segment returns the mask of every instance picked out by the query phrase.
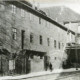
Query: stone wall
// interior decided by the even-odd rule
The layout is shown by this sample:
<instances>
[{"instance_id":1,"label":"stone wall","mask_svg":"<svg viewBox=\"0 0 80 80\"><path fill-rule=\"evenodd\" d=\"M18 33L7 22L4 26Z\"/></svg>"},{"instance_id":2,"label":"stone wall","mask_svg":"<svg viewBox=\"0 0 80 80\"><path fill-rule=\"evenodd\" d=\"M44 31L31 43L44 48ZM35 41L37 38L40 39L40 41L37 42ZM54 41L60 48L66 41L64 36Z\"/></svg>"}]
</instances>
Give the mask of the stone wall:
<instances>
[{"instance_id":1,"label":"stone wall","mask_svg":"<svg viewBox=\"0 0 80 80\"><path fill-rule=\"evenodd\" d=\"M25 30L25 36L24 45L25 43L24 47L25 49L29 49L38 51L47 52L49 50L54 49L55 51L54 44L54 40L56 40L57 46L56 44L57 48L56 46L57 51L59 49L58 46L58 42L60 42L61 44L61 49L63 48L62 44L62 42L65 46L67 36L67 32L57 27L57 26L50 23L42 19L41 20L41 25L39 22L39 17L36 16L27 11L24 11L25 13L24 17L21 16L21 9L16 7L16 12L14 13L10 12L12 11L12 9L11 5L7 5L5 2L6 5L4 5L5 8L2 13L2 10L0 13L1 26L2 26L4 27L0 27L2 32L1 33L2 37L1 38L2 40L0 41L3 41L4 45L2 43L3 47L4 47L8 49L10 52L12 49L12 52L17 52L17 50L21 49L21 30ZM17 39L15 40L13 40L12 35L12 28L16 28L17 30ZM39 43L39 36L42 35L43 44L41 46ZM33 33L33 43L30 43L30 33ZM47 39L48 37L50 40L50 46L48 46Z\"/></svg>"},{"instance_id":2,"label":"stone wall","mask_svg":"<svg viewBox=\"0 0 80 80\"><path fill-rule=\"evenodd\" d=\"M8 4L6 2L1 4L0 5L3 5L4 9L1 11L0 12L0 23L1 21L0 26L0 40L1 48L6 48L9 52L14 53L19 53L21 49L21 32L22 30L26 31L24 33L24 49L36 51L41 52L46 52L48 54L49 54L48 52L50 51L59 50L63 50L67 41L67 32L58 27L57 26L50 23L42 19L41 18L41 23L38 21L40 20L38 16L36 16L31 13L27 11L24 11L24 16L21 16L22 12L21 14L21 8L15 7L15 12L13 12L13 8L12 5ZM14 41L13 36L13 28L17 29L16 30L16 38ZM33 33L33 41L31 44L30 39L30 34ZM42 38L42 44L40 44L40 40L39 38L41 34ZM56 40L56 49L54 46L54 40ZM49 44L48 46L47 38L49 38ZM43 65L43 62L40 63L42 68ZM59 46L59 42L60 44L60 49ZM35 64L37 63L33 63L31 64ZM51 53L54 54L54 52ZM59 55L61 55L60 53Z\"/></svg>"}]
</instances>

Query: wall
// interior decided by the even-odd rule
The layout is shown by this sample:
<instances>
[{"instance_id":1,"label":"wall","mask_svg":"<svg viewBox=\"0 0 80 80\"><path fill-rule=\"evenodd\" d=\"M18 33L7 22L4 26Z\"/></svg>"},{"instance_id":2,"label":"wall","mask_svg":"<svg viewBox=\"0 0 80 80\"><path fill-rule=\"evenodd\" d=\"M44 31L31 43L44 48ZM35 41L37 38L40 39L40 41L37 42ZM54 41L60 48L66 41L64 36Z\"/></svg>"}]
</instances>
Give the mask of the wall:
<instances>
[{"instance_id":1,"label":"wall","mask_svg":"<svg viewBox=\"0 0 80 80\"><path fill-rule=\"evenodd\" d=\"M40 59L40 56L34 56L33 60L32 58L31 61L31 72L37 72L44 71L44 59Z\"/></svg>"},{"instance_id":2,"label":"wall","mask_svg":"<svg viewBox=\"0 0 80 80\"><path fill-rule=\"evenodd\" d=\"M78 27L79 23L68 23L64 25L71 30L72 30L77 33L78 31ZM75 35L74 35L70 33L68 35L68 40L69 38L68 42L75 42Z\"/></svg>"},{"instance_id":3,"label":"wall","mask_svg":"<svg viewBox=\"0 0 80 80\"><path fill-rule=\"evenodd\" d=\"M12 7L13 6L5 3L4 4L6 5L3 5L4 7L3 11L0 11L0 22L1 20L0 29L1 27L0 31L1 29L0 34L1 34L0 38L0 42L2 46L2 47L7 49L12 53L19 53L19 52L21 49L21 30L25 30L24 39L24 49L32 50L34 51L47 52L48 55L49 53L49 51L53 51L52 54L54 54L54 51L61 50L59 51L63 50L66 44L67 40L67 32L61 29L55 25L52 24L42 19L41 18L41 23L39 23L39 17L36 16L27 11L23 11L25 12L23 17L22 15L21 17L21 9L16 7L15 12L13 12ZM16 40L13 40L12 33L12 28L16 28L17 32L16 36L17 34ZM30 33L33 33L33 43L30 43ZM39 36L42 35L42 46L39 42ZM48 47L47 38L51 39L50 40L50 44ZM54 40L56 40L56 49L54 46ZM32 60L31 64L35 64L36 66L36 63L32 63L34 62ZM42 64L44 63L42 61L40 64L43 66ZM60 50L59 47L59 42L60 44ZM54 57L52 56L51 56L52 58ZM61 55L60 53L59 55Z\"/></svg>"},{"instance_id":4,"label":"wall","mask_svg":"<svg viewBox=\"0 0 80 80\"><path fill-rule=\"evenodd\" d=\"M12 46L12 50L14 47L14 51L17 47L17 49L19 48L20 50L21 42L21 30L25 30L25 43L24 48L27 49L25 48L38 51L48 51L46 50L53 48L54 50L54 40L58 41L57 42L57 50L58 48L58 42L64 43L65 45L66 40L65 42L66 38L65 40L66 35L66 31L63 30L57 27L57 26L45 21L46 20L41 19L41 24L39 24L39 17L36 16L30 13L26 11L25 10L25 15L23 18L20 13L21 13L21 10L18 8L16 8L16 10L15 14L11 12L11 5L6 5L3 14L1 14L2 20L0 17L1 21L5 22L5 26L3 23L1 26L4 26L5 32L7 33L6 40L5 40L7 44L11 43L9 46L12 44L13 44ZM17 29L17 39L15 40L12 39L12 33L11 28L13 28L13 27ZM43 39L43 43L41 46L39 43L39 35L42 35ZM34 41L33 43L30 43L30 33L33 33ZM47 38L50 38L50 46L47 45ZM31 14L31 21L30 18L30 14ZM4 37L5 37L5 35L3 35ZM9 50L11 49L9 48L8 48ZM7 42L10 41L9 43ZM4 18L3 16L4 14ZM6 38L4 38L2 38L4 39Z\"/></svg>"}]
</instances>

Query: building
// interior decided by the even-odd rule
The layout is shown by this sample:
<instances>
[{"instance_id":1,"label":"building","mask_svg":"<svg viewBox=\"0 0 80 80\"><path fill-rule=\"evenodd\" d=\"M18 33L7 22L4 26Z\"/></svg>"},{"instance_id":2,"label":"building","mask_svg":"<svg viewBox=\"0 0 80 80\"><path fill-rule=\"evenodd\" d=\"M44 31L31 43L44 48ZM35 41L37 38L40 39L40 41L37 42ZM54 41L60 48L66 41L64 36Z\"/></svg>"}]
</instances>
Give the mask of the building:
<instances>
[{"instance_id":1,"label":"building","mask_svg":"<svg viewBox=\"0 0 80 80\"><path fill-rule=\"evenodd\" d=\"M71 30L69 30L63 25L59 23L54 20L53 20L46 15L46 13L41 10L39 10L35 7L34 9L31 4L25 1L1 1L0 4L1 8L0 9L0 31L0 49L3 50L7 50L8 55L10 55L10 57L6 60L8 61L7 64L2 65L3 63L2 55L0 55L1 62L1 66L0 70L5 74L12 72L14 72L18 74L21 74L26 73L24 74L31 72L43 71L49 69L49 63L52 63L54 69L55 68L62 68L62 64L64 60L65 60L67 56L66 53L61 52L63 51L66 44L67 40L68 31L70 31L73 37L72 39L74 40L75 38L75 32ZM7 66L7 70L5 69L5 65ZM56 52L58 52L57 54L56 56ZM61 56L62 55L64 56ZM3 70L5 71L2 71Z\"/></svg>"},{"instance_id":2,"label":"building","mask_svg":"<svg viewBox=\"0 0 80 80\"><path fill-rule=\"evenodd\" d=\"M68 8L64 6L53 6L55 7L42 8L43 11L44 9L44 13L45 11L47 15L54 20L55 20L61 24L65 25L68 29L72 30L77 33L77 32L80 33L78 31L80 23L80 14L79 14ZM76 41L72 39L72 40L71 40L72 36L70 32L69 35L70 40L69 38L68 42L72 41L73 40L74 43Z\"/></svg>"}]
</instances>

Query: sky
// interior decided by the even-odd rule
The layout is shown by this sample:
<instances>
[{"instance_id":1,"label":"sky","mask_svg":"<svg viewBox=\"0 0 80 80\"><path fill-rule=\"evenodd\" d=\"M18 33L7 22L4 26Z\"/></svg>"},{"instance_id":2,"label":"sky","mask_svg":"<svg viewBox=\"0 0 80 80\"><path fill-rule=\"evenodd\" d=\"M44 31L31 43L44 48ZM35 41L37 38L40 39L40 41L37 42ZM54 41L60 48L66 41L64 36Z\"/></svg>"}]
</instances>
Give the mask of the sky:
<instances>
[{"instance_id":1,"label":"sky","mask_svg":"<svg viewBox=\"0 0 80 80\"><path fill-rule=\"evenodd\" d=\"M36 4L40 7L42 8L46 7L57 6L66 6L70 8L74 11L80 14L80 0L29 0L35 3ZM39 4L40 5L38 5L38 4Z\"/></svg>"}]
</instances>

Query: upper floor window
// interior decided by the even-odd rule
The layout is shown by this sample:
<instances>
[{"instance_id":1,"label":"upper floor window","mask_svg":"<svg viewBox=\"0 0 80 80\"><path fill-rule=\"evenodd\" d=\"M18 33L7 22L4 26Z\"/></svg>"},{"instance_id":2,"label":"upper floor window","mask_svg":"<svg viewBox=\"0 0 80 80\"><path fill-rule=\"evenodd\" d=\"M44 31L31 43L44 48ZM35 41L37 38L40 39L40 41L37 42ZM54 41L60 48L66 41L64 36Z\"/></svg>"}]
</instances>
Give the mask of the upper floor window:
<instances>
[{"instance_id":1,"label":"upper floor window","mask_svg":"<svg viewBox=\"0 0 80 80\"><path fill-rule=\"evenodd\" d=\"M16 11L16 6L12 5L12 13L14 13L15 15Z\"/></svg>"},{"instance_id":2,"label":"upper floor window","mask_svg":"<svg viewBox=\"0 0 80 80\"><path fill-rule=\"evenodd\" d=\"M2 4L0 4L0 11L1 11L5 10L5 6Z\"/></svg>"},{"instance_id":3,"label":"upper floor window","mask_svg":"<svg viewBox=\"0 0 80 80\"><path fill-rule=\"evenodd\" d=\"M31 33L30 36L30 42L33 43L33 33Z\"/></svg>"},{"instance_id":4,"label":"upper floor window","mask_svg":"<svg viewBox=\"0 0 80 80\"><path fill-rule=\"evenodd\" d=\"M25 16L25 12L22 8L21 10L21 17L24 17Z\"/></svg>"},{"instance_id":5,"label":"upper floor window","mask_svg":"<svg viewBox=\"0 0 80 80\"><path fill-rule=\"evenodd\" d=\"M30 17L30 20L32 20L32 14L30 12L30 16L29 14Z\"/></svg>"},{"instance_id":6,"label":"upper floor window","mask_svg":"<svg viewBox=\"0 0 80 80\"><path fill-rule=\"evenodd\" d=\"M45 25L47 28L47 24L48 24L46 20Z\"/></svg>"},{"instance_id":7,"label":"upper floor window","mask_svg":"<svg viewBox=\"0 0 80 80\"><path fill-rule=\"evenodd\" d=\"M15 41L17 37L17 32L16 28L12 28L12 33L13 31L12 35L14 36L12 36Z\"/></svg>"},{"instance_id":8,"label":"upper floor window","mask_svg":"<svg viewBox=\"0 0 80 80\"><path fill-rule=\"evenodd\" d=\"M56 48L56 40L54 40L54 48Z\"/></svg>"},{"instance_id":9,"label":"upper floor window","mask_svg":"<svg viewBox=\"0 0 80 80\"><path fill-rule=\"evenodd\" d=\"M62 43L62 48L64 48L64 43Z\"/></svg>"},{"instance_id":10,"label":"upper floor window","mask_svg":"<svg viewBox=\"0 0 80 80\"><path fill-rule=\"evenodd\" d=\"M21 30L21 48L24 49L24 44L25 34L25 30Z\"/></svg>"},{"instance_id":11,"label":"upper floor window","mask_svg":"<svg viewBox=\"0 0 80 80\"><path fill-rule=\"evenodd\" d=\"M41 18L39 16L39 24L41 24Z\"/></svg>"},{"instance_id":12,"label":"upper floor window","mask_svg":"<svg viewBox=\"0 0 80 80\"><path fill-rule=\"evenodd\" d=\"M59 50L60 48L60 41L58 44Z\"/></svg>"},{"instance_id":13,"label":"upper floor window","mask_svg":"<svg viewBox=\"0 0 80 80\"><path fill-rule=\"evenodd\" d=\"M35 11L36 10L39 8L35 7Z\"/></svg>"},{"instance_id":14,"label":"upper floor window","mask_svg":"<svg viewBox=\"0 0 80 80\"><path fill-rule=\"evenodd\" d=\"M41 35L39 36L40 40L40 44L42 45L42 36Z\"/></svg>"},{"instance_id":15,"label":"upper floor window","mask_svg":"<svg viewBox=\"0 0 80 80\"><path fill-rule=\"evenodd\" d=\"M51 39L47 38L47 43L49 47L50 45L50 40Z\"/></svg>"}]
</instances>

